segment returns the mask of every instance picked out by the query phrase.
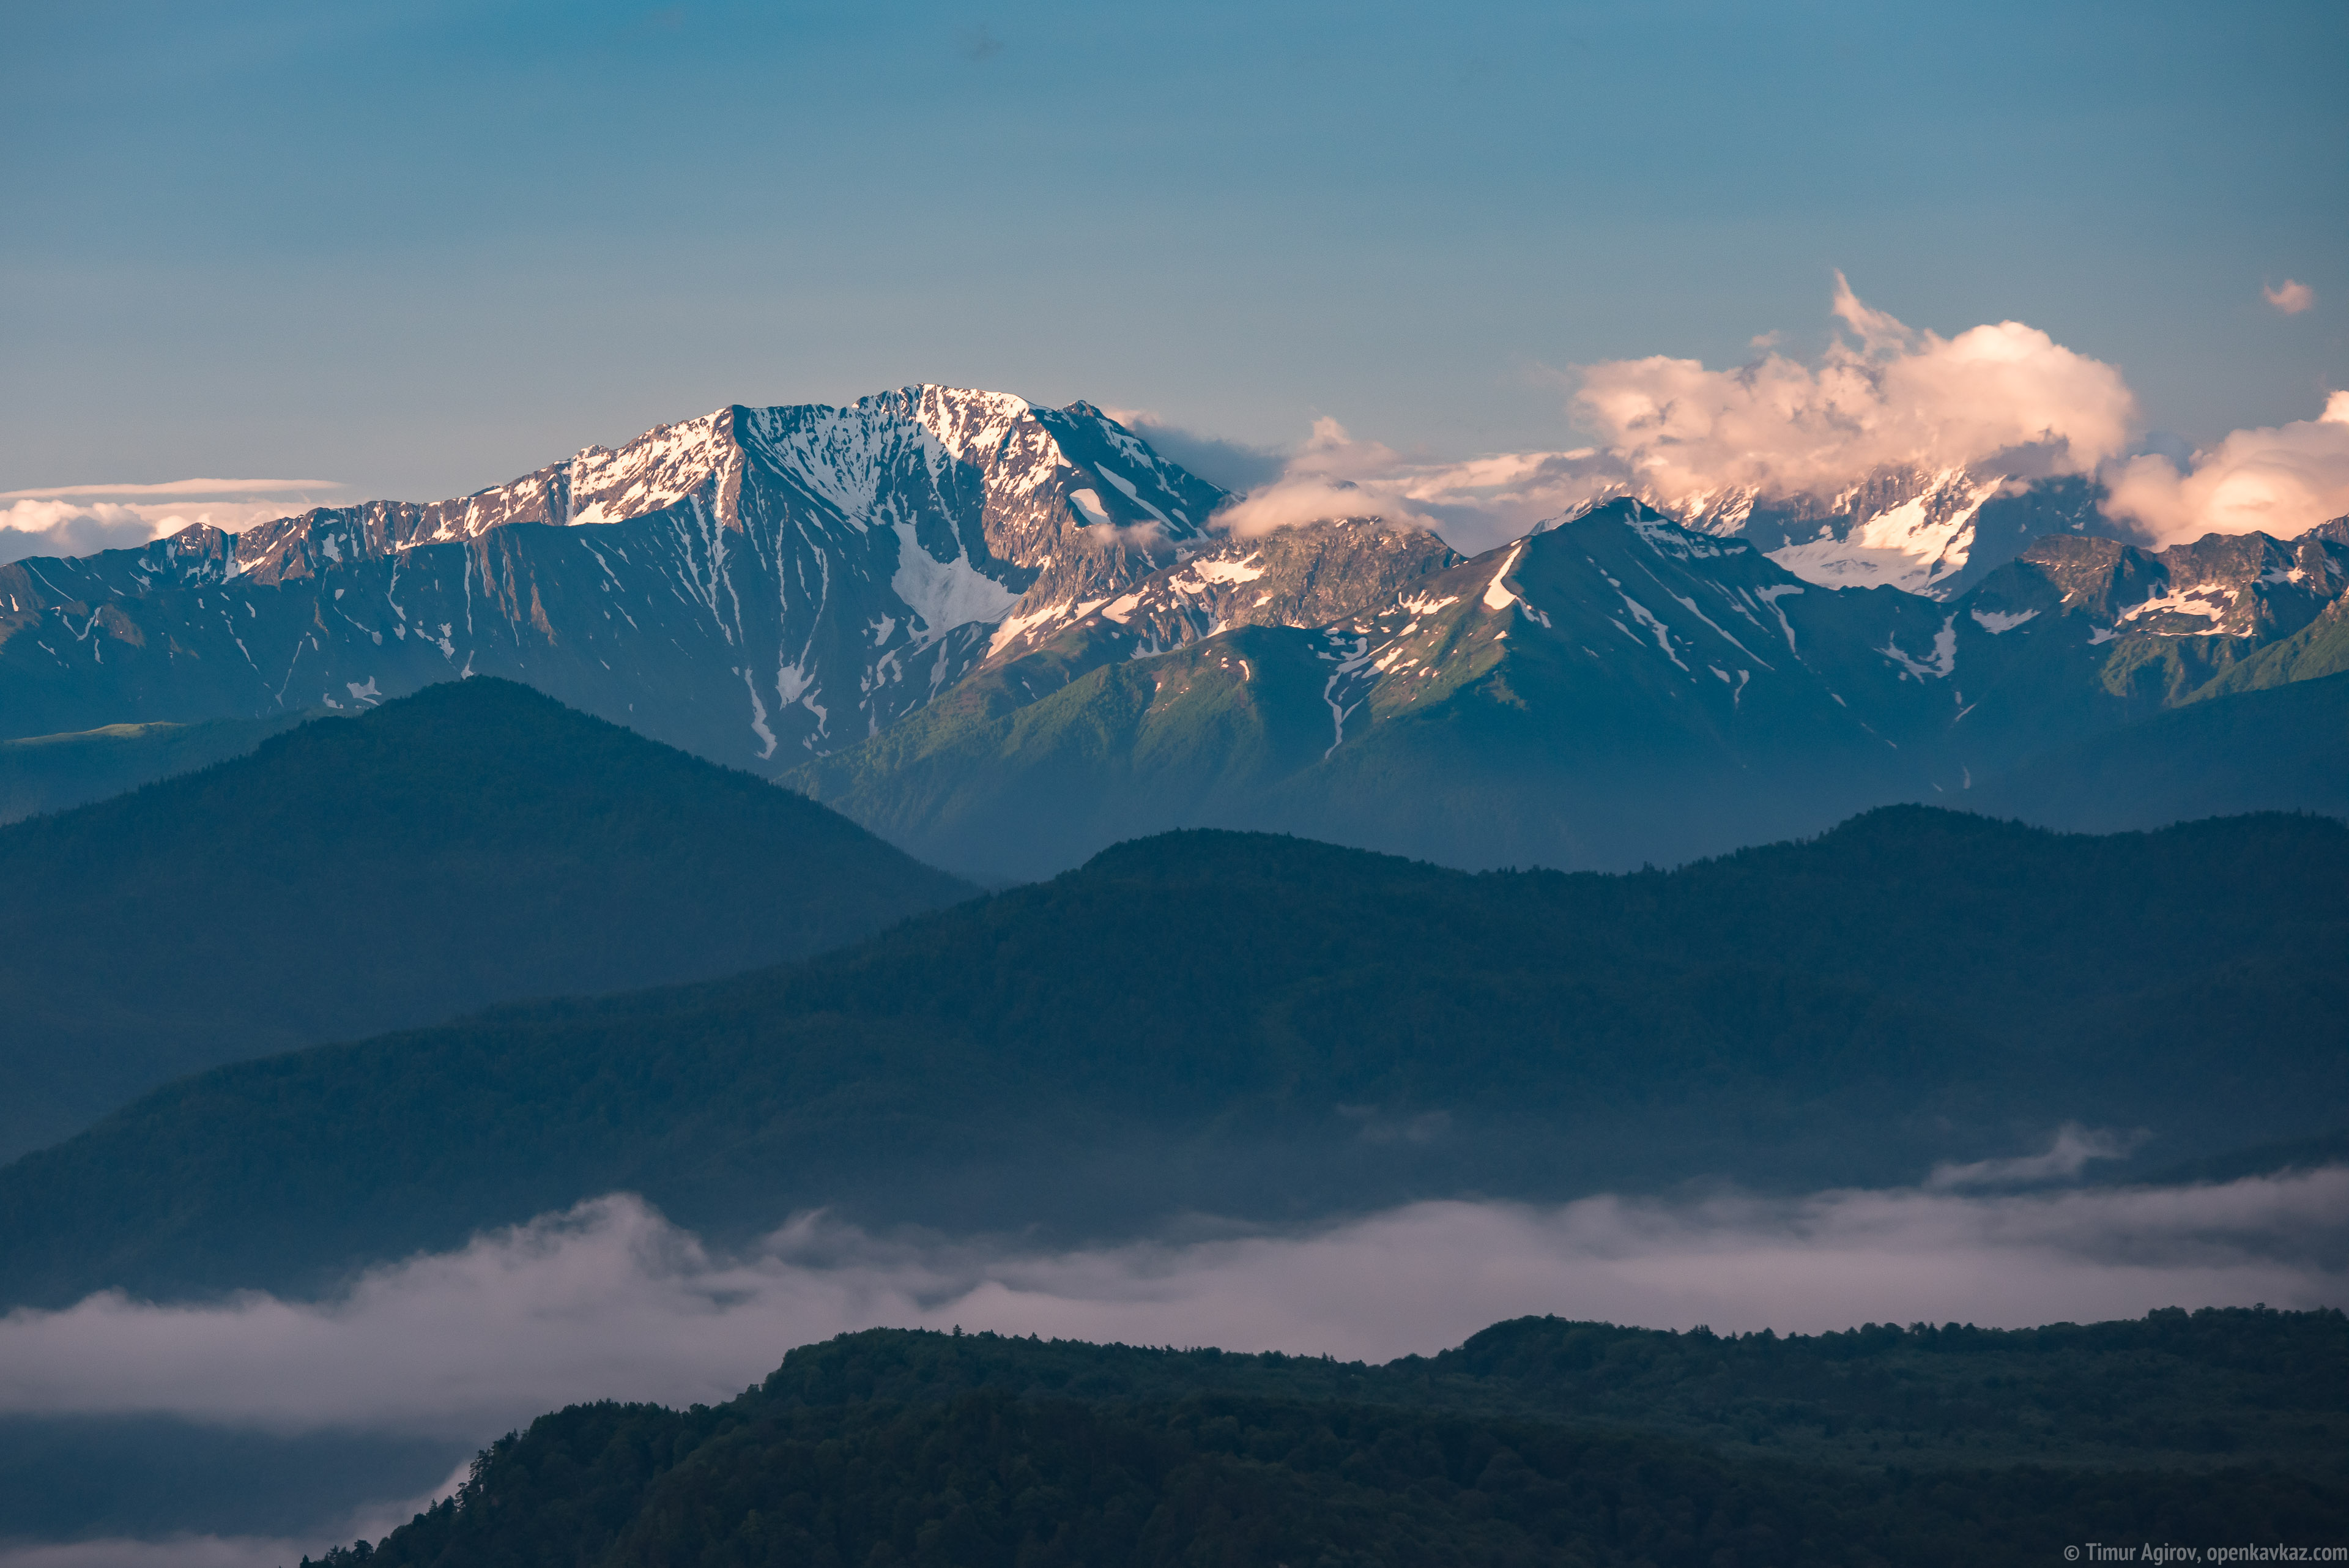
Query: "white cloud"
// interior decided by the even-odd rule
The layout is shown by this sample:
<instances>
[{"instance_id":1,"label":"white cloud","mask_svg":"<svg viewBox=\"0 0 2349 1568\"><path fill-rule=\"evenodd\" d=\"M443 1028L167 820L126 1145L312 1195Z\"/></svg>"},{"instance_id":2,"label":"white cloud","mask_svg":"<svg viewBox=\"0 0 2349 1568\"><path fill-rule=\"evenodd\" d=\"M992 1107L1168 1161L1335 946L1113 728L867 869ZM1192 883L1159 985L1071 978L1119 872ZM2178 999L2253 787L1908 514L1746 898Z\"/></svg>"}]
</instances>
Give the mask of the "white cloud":
<instances>
[{"instance_id":1,"label":"white cloud","mask_svg":"<svg viewBox=\"0 0 2349 1568\"><path fill-rule=\"evenodd\" d=\"M152 484L91 484L0 493L0 564L31 556L74 556L108 549L132 548L199 523L236 532L314 505L340 504L346 488L328 481L191 479Z\"/></svg>"},{"instance_id":2,"label":"white cloud","mask_svg":"<svg viewBox=\"0 0 2349 1568\"><path fill-rule=\"evenodd\" d=\"M1411 457L1323 418L1278 474L1218 516L1224 525L1247 535L1323 517L1371 514L1433 529L1466 553L1491 549L1542 522L1612 495L1632 493L1685 516L1744 497L1825 499L1888 469L1961 470L1984 477L2095 476L2111 491L2105 510L2156 544L2258 529L2286 538L2349 511L2349 393L2334 393L2317 420L2233 432L2180 469L2165 456L2125 457L2138 417L2136 400L2117 369L2058 344L2044 331L2011 319L1941 337L1865 305L1838 272L1832 309L1846 336L1808 364L1775 351L1776 333L1754 338L1758 358L1731 369L1661 356L1578 366L1567 372L1572 417L1597 440L1582 449L1499 453L1455 462ZM2290 281L2266 296L2288 314L2313 304L2313 290Z\"/></svg>"},{"instance_id":3,"label":"white cloud","mask_svg":"<svg viewBox=\"0 0 2349 1568\"><path fill-rule=\"evenodd\" d=\"M1354 441L1335 421L1322 419L1278 478L1220 515L1239 533L1254 533L1325 516L1371 514L1433 528L1464 552L1485 550L1596 500L1628 492L1670 506L1741 493L1827 497L1888 467L1972 468L2023 477L2091 472L2126 449L2136 417L2136 401L2116 369L2059 345L2045 332L2016 321L1979 326L1946 338L1864 305L1838 273L1832 310L1848 334L1810 364L1775 351L1775 332L1754 339L1759 358L1731 369L1661 356L1578 366L1559 378L1572 386L1570 414L1597 441L1577 449L1503 453L1454 462L1412 459L1380 442Z\"/></svg>"},{"instance_id":4,"label":"white cloud","mask_svg":"<svg viewBox=\"0 0 2349 1568\"><path fill-rule=\"evenodd\" d=\"M1327 517L1376 515L1393 523L1432 528L1457 548L1473 555L1520 535L1536 524L1622 487L1622 467L1594 450L1506 453L1454 462L1414 460L1381 442L1354 440L1336 420L1322 417L1278 477L1216 514L1217 525L1245 536Z\"/></svg>"},{"instance_id":5,"label":"white cloud","mask_svg":"<svg viewBox=\"0 0 2349 1568\"><path fill-rule=\"evenodd\" d=\"M135 547L156 536L155 520L148 514L152 509L107 503L81 503L61 500L20 500L0 509L0 563L37 556L70 556L92 554L104 549Z\"/></svg>"},{"instance_id":6,"label":"white cloud","mask_svg":"<svg viewBox=\"0 0 2349 1568\"><path fill-rule=\"evenodd\" d=\"M2349 392L2334 391L2317 419L2231 432L2213 449L2196 452L2183 472L2166 456L2142 456L2116 466L2108 474L2107 514L2135 523L2156 543L2169 544L2213 532L2230 534L2258 530L2286 539L2349 511Z\"/></svg>"},{"instance_id":7,"label":"white cloud","mask_svg":"<svg viewBox=\"0 0 2349 1568\"><path fill-rule=\"evenodd\" d=\"M1837 341L1812 366L1773 351L1736 369L1711 369L1697 361L1658 357L1582 367L1573 410L1647 492L1673 498L1748 488L1767 495L1827 495L1886 466L2028 469L2034 472L2087 472L2125 449L2136 414L2135 400L2116 369L2058 345L2047 333L2013 320L1975 327L1949 338L1911 327L1861 303L1838 272L1833 310L1858 342Z\"/></svg>"},{"instance_id":8,"label":"white cloud","mask_svg":"<svg viewBox=\"0 0 2349 1568\"><path fill-rule=\"evenodd\" d=\"M2315 294L2311 286L2288 278L2281 286L2263 287L2262 296L2268 304L2285 315L2295 315L2312 308L2315 302Z\"/></svg>"},{"instance_id":9,"label":"white cloud","mask_svg":"<svg viewBox=\"0 0 2349 1568\"><path fill-rule=\"evenodd\" d=\"M811 1217L738 1258L717 1257L635 1199L619 1195L371 1274L343 1299L306 1303L258 1296L172 1307L100 1294L60 1312L18 1311L0 1320L0 1412L159 1413L286 1432L340 1427L477 1439L579 1398L720 1401L763 1376L794 1345L871 1325L984 1328L1091 1340L1269 1348L1379 1360L1445 1347L1497 1319L1538 1313L1657 1326L1813 1332L1872 1321L1963 1320L1992 1326L2133 1316L2162 1305L2349 1303L2349 1168L2215 1186L1981 1196L1951 1190L1833 1191L1789 1200L1724 1195L1680 1202L1605 1196L1558 1207L1432 1201L1317 1230L1053 1251L968 1242L886 1241Z\"/></svg>"}]
</instances>

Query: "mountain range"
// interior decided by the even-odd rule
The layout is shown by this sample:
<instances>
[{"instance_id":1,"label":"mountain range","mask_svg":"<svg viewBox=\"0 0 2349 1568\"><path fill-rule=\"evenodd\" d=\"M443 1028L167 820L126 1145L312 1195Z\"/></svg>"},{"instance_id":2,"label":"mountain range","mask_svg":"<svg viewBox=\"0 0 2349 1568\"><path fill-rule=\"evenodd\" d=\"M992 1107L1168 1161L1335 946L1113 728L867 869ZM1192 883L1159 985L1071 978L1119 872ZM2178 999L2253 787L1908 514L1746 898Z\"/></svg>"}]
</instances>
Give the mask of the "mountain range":
<instances>
[{"instance_id":1,"label":"mountain range","mask_svg":"<svg viewBox=\"0 0 2349 1568\"><path fill-rule=\"evenodd\" d=\"M2142 1133L2163 1163L2339 1127L2349 1070L2338 1048L2349 826L2322 816L2252 815L2105 838L2059 835L1929 807L1889 807L1811 842L1763 847L1665 873L1466 873L1304 840L1194 829L1120 846L1071 874L924 915L836 952L698 985L503 1007L434 1027L238 1063L182 1078L0 1171L0 1303L62 1304L109 1285L166 1300L256 1287L310 1295L374 1262L459 1246L474 1232L630 1190L718 1245L736 1245L817 1208L854 1224L1084 1240L1143 1234L1186 1213L1295 1224L1444 1196L1550 1200L1719 1179L1769 1191L1923 1182L1937 1165L2037 1150L2064 1121Z\"/></svg>"},{"instance_id":2,"label":"mountain range","mask_svg":"<svg viewBox=\"0 0 2349 1568\"><path fill-rule=\"evenodd\" d=\"M270 721L306 709L349 711L464 673L504 675L667 743L792 784L936 864L993 881L1052 874L1123 836L1195 825L1288 831L1456 864L1616 867L1675 861L1826 826L1852 811L1899 799L1949 802L2039 757L2189 705L2349 670L2349 546L2332 525L2292 542L2243 534L2151 551L2114 537L2089 482L1893 468L1828 497L1619 497L1467 560L1429 533L1346 516L1251 536L1226 525L1224 493L1089 403L1048 410L1000 394L920 385L840 407L728 408L451 502L320 509L233 535L199 526L138 550L0 566L0 727L59 758L125 755L88 737L106 726ZM2232 785L2207 774L2179 789L2220 800ZM2001 808L2033 814L2020 784Z\"/></svg>"},{"instance_id":3,"label":"mountain range","mask_svg":"<svg viewBox=\"0 0 2349 1568\"><path fill-rule=\"evenodd\" d=\"M367 1273L616 1193L636 1193L719 1258L815 1210L870 1238L1050 1248L1310 1229L1411 1203L1889 1189L1951 1203L2047 1178L2066 1147L2129 1182L2213 1181L2340 1160L2349 778L2349 523L2148 549L2115 536L2093 483L1924 468L1885 470L1827 497L1617 495L1476 554L1367 512L1266 530L1104 411L925 385L839 407L727 408L452 502L320 509L233 535L199 527L137 550L0 567L0 1310L111 1301L131 1314L256 1302L330 1314ZM1753 1529L1998 1555L2017 1521L2178 1519L2179 1478L2238 1451L2288 1470L2197 1476L2212 1530L2334 1518L2319 1426L2275 1424L2270 1361L2333 1354L2336 1324L2157 1319L2079 1339L1855 1337L1802 1351L1577 1325L1502 1325L1438 1367L1185 1362L1140 1352L883 1338L807 1357L720 1410L574 1409L489 1451L463 1492L376 1552L385 1561L772 1559L817 1530L855 1562L1050 1552L1243 1551L1302 1541L1482 1542L1499 1560L1769 1560ZM0 1534L324 1528L358 1501L419 1494L458 1457L450 1435L240 1433L140 1412L0 1417ZM864 1467L825 1521L771 1487L818 1451ZM1594 1528L1566 1486L1600 1485L1612 1514L1711 1509L1704 1530ZM1064 1464L1069 1432L1139 1458L1124 1481ZM2094 1475L1967 1469L2094 1453ZM2112 1423L2127 1384L2131 1451L2052 1411ZM1568 1411L1646 1429L1587 1440L1556 1423ZM998 1498L979 1474L1047 1478Z\"/></svg>"}]
</instances>

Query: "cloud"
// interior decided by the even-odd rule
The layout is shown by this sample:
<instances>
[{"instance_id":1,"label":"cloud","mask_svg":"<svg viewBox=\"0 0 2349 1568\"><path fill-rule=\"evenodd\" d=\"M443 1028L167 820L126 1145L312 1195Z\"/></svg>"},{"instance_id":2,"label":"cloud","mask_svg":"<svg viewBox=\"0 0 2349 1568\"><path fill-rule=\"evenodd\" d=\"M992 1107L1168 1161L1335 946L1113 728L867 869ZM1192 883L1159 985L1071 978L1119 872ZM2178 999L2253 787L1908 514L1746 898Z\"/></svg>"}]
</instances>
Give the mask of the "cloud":
<instances>
[{"instance_id":1,"label":"cloud","mask_svg":"<svg viewBox=\"0 0 2349 1568\"><path fill-rule=\"evenodd\" d=\"M2021 1187L2076 1179L2090 1161L2124 1158L2148 1137L2144 1131L2128 1134L2084 1128L2075 1122L2062 1126L2048 1150L2037 1155L1936 1166L1924 1184L1929 1189L1942 1190L1970 1188Z\"/></svg>"},{"instance_id":2,"label":"cloud","mask_svg":"<svg viewBox=\"0 0 2349 1568\"><path fill-rule=\"evenodd\" d=\"M1644 492L1677 499L1746 489L1765 495L1828 495L1887 466L1984 468L2036 474L2088 472L2125 450L2136 414L2135 400L2116 369L2058 345L2047 333L2013 320L1978 326L1948 339L1865 306L1838 272L1833 310L1856 342L1839 339L1813 365L1773 351L1732 370L1661 356L1580 367L1573 411Z\"/></svg>"},{"instance_id":3,"label":"cloud","mask_svg":"<svg viewBox=\"0 0 2349 1568\"><path fill-rule=\"evenodd\" d=\"M1523 535L1534 525L1625 486L1623 468L1594 450L1506 453L1452 462L1416 461L1379 441L1357 441L1333 418L1315 421L1310 437L1289 459L1278 476L1217 514L1216 524L1244 537L1327 517L1376 515L1394 524L1431 528L1464 553L1475 554Z\"/></svg>"},{"instance_id":4,"label":"cloud","mask_svg":"<svg viewBox=\"0 0 2349 1568\"><path fill-rule=\"evenodd\" d=\"M1196 432L1171 423L1149 410L1103 409L1112 419L1145 440L1156 452L1200 478L1228 492L1245 492L1277 479L1285 466L1285 455L1278 451Z\"/></svg>"},{"instance_id":5,"label":"cloud","mask_svg":"<svg viewBox=\"0 0 2349 1568\"><path fill-rule=\"evenodd\" d=\"M152 484L91 484L0 493L0 563L32 556L76 556L115 548L133 548L197 523L237 532L313 505L335 504L347 488L327 481L191 479Z\"/></svg>"},{"instance_id":6,"label":"cloud","mask_svg":"<svg viewBox=\"0 0 2349 1568\"><path fill-rule=\"evenodd\" d=\"M1837 1191L1780 1200L1730 1194L1675 1201L1601 1197L1557 1207L1450 1201L1421 1203L1335 1226L1052 1251L980 1242L882 1238L804 1217L740 1257L719 1257L633 1197L618 1194L434 1255L375 1271L343 1298L310 1303L255 1295L199 1305L155 1305L105 1293L57 1312L17 1311L0 1320L0 1410L15 1413L151 1413L282 1432L357 1428L478 1439L580 1398L720 1401L764 1376L792 1346L870 1325L950 1326L1104 1341L1287 1350L1376 1360L1445 1347L1497 1319L1538 1313L1657 1326L1813 1332L1871 1321L1963 1320L1993 1326L2133 1316L2158 1306L2266 1303L2301 1307L2349 1303L2349 1168L2212 1186L1989 1195L1945 1190Z\"/></svg>"},{"instance_id":7,"label":"cloud","mask_svg":"<svg viewBox=\"0 0 2349 1568\"><path fill-rule=\"evenodd\" d=\"M1831 307L1845 334L1812 364L1775 351L1776 332L1754 338L1758 358L1732 369L1662 356L1576 366L1557 377L1571 388L1568 412L1596 441L1580 448L1494 454L1453 462L1412 459L1377 441L1359 441L1326 418L1280 472L1222 516L1237 531L1248 534L1334 514L1375 514L1433 528L1457 547L1475 554L1610 495L1633 493L1687 516L1732 495L1828 497L1887 468L1965 468L2024 478L2093 472L2125 452L2137 414L2135 400L2117 369L2059 345L2046 332L2010 319L1947 337L1910 327L1861 301L1838 272Z\"/></svg>"},{"instance_id":8,"label":"cloud","mask_svg":"<svg viewBox=\"0 0 2349 1568\"><path fill-rule=\"evenodd\" d=\"M156 536L157 529L149 509L106 503L78 503L58 500L21 500L0 509L0 564L30 556L68 556L87 555L108 549L137 547Z\"/></svg>"},{"instance_id":9,"label":"cloud","mask_svg":"<svg viewBox=\"0 0 2349 1568\"><path fill-rule=\"evenodd\" d=\"M2349 513L2349 392L2334 391L2316 420L2230 432L2216 448L2196 452L2183 470L2165 455L2143 455L2116 465L2107 474L2106 514L2136 524L2156 544L2171 544L2212 533L2232 534L2259 530L2278 537L2291 538L2323 522Z\"/></svg>"},{"instance_id":10,"label":"cloud","mask_svg":"<svg viewBox=\"0 0 2349 1568\"><path fill-rule=\"evenodd\" d=\"M2285 315L2295 315L2312 308L2315 302L2315 294L2311 286L2288 278L2280 286L2262 287L2262 296L2268 304Z\"/></svg>"}]
</instances>

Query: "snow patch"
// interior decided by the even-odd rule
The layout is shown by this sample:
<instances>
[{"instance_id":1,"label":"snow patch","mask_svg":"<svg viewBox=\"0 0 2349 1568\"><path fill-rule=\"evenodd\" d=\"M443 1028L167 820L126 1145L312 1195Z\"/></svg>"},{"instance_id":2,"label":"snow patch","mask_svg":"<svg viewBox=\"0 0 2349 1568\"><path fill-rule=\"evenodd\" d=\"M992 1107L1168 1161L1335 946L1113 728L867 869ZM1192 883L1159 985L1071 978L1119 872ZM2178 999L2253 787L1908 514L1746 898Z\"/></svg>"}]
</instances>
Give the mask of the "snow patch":
<instances>
[{"instance_id":1,"label":"snow patch","mask_svg":"<svg viewBox=\"0 0 2349 1568\"><path fill-rule=\"evenodd\" d=\"M1505 579L1514 567L1524 548L1524 541L1520 540L1513 545L1488 585L1481 600L1487 610L1498 612L1517 600L1517 595L1505 585Z\"/></svg>"},{"instance_id":2,"label":"snow patch","mask_svg":"<svg viewBox=\"0 0 2349 1568\"><path fill-rule=\"evenodd\" d=\"M1268 568L1255 563L1257 557L1252 555L1246 561L1238 562L1206 560L1195 561L1191 567L1192 574L1206 584L1234 585L1256 580L1266 575Z\"/></svg>"},{"instance_id":3,"label":"snow patch","mask_svg":"<svg viewBox=\"0 0 2349 1568\"><path fill-rule=\"evenodd\" d=\"M2039 612L2035 609L2013 613L1984 610L1977 608L1971 611L1971 618L1993 635L2003 633L2034 618Z\"/></svg>"},{"instance_id":4,"label":"snow patch","mask_svg":"<svg viewBox=\"0 0 2349 1568\"><path fill-rule=\"evenodd\" d=\"M1922 678L1947 678L1954 670L1957 638L1954 628L1955 615L1951 614L1936 635L1931 657L1920 662L1898 647L1897 639L1889 637L1887 645L1876 650L1898 663L1909 673Z\"/></svg>"},{"instance_id":5,"label":"snow patch","mask_svg":"<svg viewBox=\"0 0 2349 1568\"><path fill-rule=\"evenodd\" d=\"M965 555L942 563L920 545L911 524L892 524L899 541L898 564L891 581L892 589L925 628L924 642L935 640L952 628L973 622L999 622L1009 611L1020 597L975 568Z\"/></svg>"}]
</instances>

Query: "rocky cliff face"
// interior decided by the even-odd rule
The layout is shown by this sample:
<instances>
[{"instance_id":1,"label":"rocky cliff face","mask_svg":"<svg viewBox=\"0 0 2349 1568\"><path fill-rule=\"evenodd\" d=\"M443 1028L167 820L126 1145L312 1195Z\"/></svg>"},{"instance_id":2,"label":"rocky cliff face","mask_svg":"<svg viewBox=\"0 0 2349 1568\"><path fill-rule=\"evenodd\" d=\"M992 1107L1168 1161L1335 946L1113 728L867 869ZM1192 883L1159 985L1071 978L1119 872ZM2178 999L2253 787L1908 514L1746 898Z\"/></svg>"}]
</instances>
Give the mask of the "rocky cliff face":
<instances>
[{"instance_id":1,"label":"rocky cliff face","mask_svg":"<svg viewBox=\"0 0 2349 1568\"><path fill-rule=\"evenodd\" d=\"M139 550L0 566L0 709L11 734L57 732L114 722L362 706L466 672L506 674L670 742L736 764L772 767L873 734L968 672L1026 595L1048 604L1115 598L1205 538L1207 514L1224 498L1088 405L1044 410L1000 394L923 386L864 400L850 407L728 408L699 420L658 428L617 450L597 448L475 495L428 505L384 503L309 512L235 535L199 527Z\"/></svg>"}]
</instances>

